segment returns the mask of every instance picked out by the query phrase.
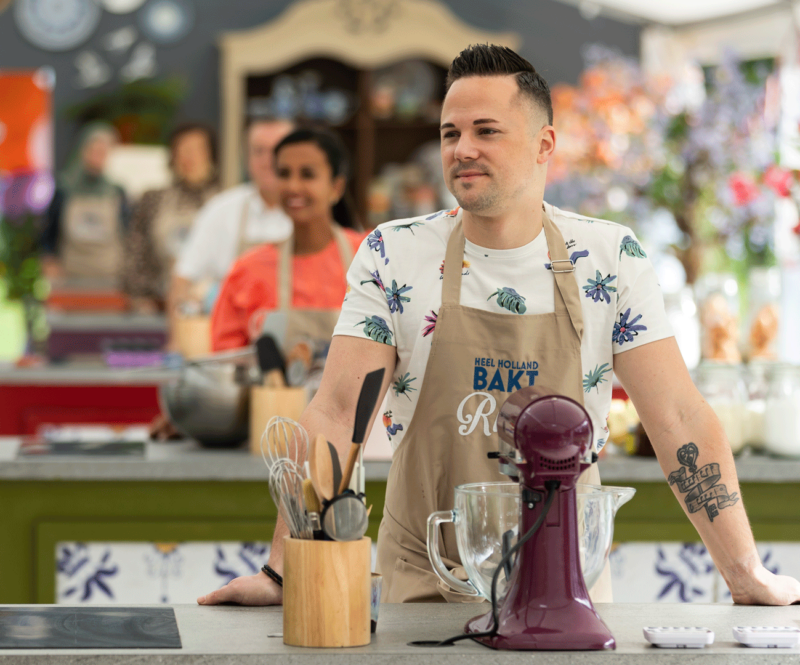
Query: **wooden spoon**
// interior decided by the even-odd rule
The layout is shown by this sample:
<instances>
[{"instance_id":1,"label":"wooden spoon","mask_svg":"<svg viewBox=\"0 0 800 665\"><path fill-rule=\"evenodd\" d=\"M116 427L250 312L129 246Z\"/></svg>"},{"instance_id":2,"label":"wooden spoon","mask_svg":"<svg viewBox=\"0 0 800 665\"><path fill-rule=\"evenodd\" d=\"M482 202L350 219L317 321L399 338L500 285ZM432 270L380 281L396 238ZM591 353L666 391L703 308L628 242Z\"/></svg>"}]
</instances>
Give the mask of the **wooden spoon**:
<instances>
[{"instance_id":1,"label":"wooden spoon","mask_svg":"<svg viewBox=\"0 0 800 665\"><path fill-rule=\"evenodd\" d=\"M309 454L309 467L311 480L314 488L320 498L329 501L333 498L335 494L332 463L327 440L323 434L319 434L311 441L311 448Z\"/></svg>"}]
</instances>

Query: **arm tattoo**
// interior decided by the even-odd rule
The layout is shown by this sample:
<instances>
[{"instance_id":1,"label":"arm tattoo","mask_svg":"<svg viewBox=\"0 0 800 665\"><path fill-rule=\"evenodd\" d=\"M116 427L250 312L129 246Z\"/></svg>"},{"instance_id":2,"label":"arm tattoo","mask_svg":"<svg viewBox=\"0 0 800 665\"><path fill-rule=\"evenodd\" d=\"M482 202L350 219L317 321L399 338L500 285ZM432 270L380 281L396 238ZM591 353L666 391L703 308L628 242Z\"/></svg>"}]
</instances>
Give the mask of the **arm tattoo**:
<instances>
[{"instance_id":1,"label":"arm tattoo","mask_svg":"<svg viewBox=\"0 0 800 665\"><path fill-rule=\"evenodd\" d=\"M739 498L736 493L729 494L725 485L719 483L721 476L719 464L711 463L704 466L698 470L696 462L699 451L696 445L691 442L679 448L677 455L678 460L683 466L678 470L671 473L668 478L670 486L677 483L680 493L688 493L684 499L690 513L698 512L701 508L705 508L711 522L719 515L719 511L738 502ZM687 467L691 475L687 475Z\"/></svg>"}]
</instances>

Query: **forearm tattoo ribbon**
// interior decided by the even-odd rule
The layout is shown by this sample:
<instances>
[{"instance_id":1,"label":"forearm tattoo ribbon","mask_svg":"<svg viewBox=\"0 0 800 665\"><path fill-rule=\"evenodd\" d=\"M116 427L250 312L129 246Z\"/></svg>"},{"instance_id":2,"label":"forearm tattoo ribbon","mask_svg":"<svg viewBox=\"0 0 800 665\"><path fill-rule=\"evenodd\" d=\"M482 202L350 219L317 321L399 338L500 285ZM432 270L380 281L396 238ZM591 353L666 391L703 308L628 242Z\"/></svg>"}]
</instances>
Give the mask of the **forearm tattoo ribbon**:
<instances>
[{"instance_id":1,"label":"forearm tattoo ribbon","mask_svg":"<svg viewBox=\"0 0 800 665\"><path fill-rule=\"evenodd\" d=\"M684 500L690 513L694 513L705 508L709 518L712 523L720 510L735 504L739 499L737 493L729 494L725 484L717 484L721 477L719 464L715 463L708 464L698 469L695 463L699 452L697 446L693 443L688 443L679 449L677 455L678 461L683 465L680 470L672 472L668 479L670 485L677 485L680 492L686 494ZM691 474L687 476L687 468Z\"/></svg>"}]
</instances>

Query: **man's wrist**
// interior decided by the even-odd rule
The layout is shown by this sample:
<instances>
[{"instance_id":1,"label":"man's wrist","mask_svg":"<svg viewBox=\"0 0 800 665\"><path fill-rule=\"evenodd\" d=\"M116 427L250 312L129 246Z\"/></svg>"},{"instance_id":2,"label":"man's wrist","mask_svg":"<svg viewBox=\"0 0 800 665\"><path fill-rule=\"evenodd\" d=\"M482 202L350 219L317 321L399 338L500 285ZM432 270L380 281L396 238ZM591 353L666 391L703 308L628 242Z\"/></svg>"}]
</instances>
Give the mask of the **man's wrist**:
<instances>
[{"instance_id":1,"label":"man's wrist","mask_svg":"<svg viewBox=\"0 0 800 665\"><path fill-rule=\"evenodd\" d=\"M720 573L729 589L734 596L739 591L744 592L752 588L760 583L759 574L763 568L759 555L744 560L736 562L724 569L720 569Z\"/></svg>"}]
</instances>

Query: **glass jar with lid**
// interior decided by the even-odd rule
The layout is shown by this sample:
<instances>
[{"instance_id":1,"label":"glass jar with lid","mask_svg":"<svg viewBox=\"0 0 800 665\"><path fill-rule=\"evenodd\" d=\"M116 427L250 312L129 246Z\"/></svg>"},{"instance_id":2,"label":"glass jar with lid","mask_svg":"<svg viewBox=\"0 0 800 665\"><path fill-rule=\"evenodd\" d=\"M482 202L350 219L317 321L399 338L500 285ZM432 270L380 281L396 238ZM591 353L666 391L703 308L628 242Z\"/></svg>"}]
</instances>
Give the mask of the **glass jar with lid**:
<instances>
[{"instance_id":1,"label":"glass jar with lid","mask_svg":"<svg viewBox=\"0 0 800 665\"><path fill-rule=\"evenodd\" d=\"M779 364L774 366L771 372L770 381L765 406L764 422L765 432L765 450L773 454L789 457L800 457L800 366L789 364Z\"/></svg>"},{"instance_id":2,"label":"glass jar with lid","mask_svg":"<svg viewBox=\"0 0 800 665\"><path fill-rule=\"evenodd\" d=\"M769 378L772 368L777 363L766 360L752 360L747 364L746 381L748 400L746 408L744 430L745 444L750 446L755 450L763 450L765 443L764 418L767 397L769 390Z\"/></svg>"},{"instance_id":3,"label":"glass jar with lid","mask_svg":"<svg viewBox=\"0 0 800 665\"><path fill-rule=\"evenodd\" d=\"M733 453L738 453L746 444L745 435L746 409L748 397L743 375L743 367L739 364L702 362L695 371L697 388L714 411L721 422Z\"/></svg>"}]
</instances>

